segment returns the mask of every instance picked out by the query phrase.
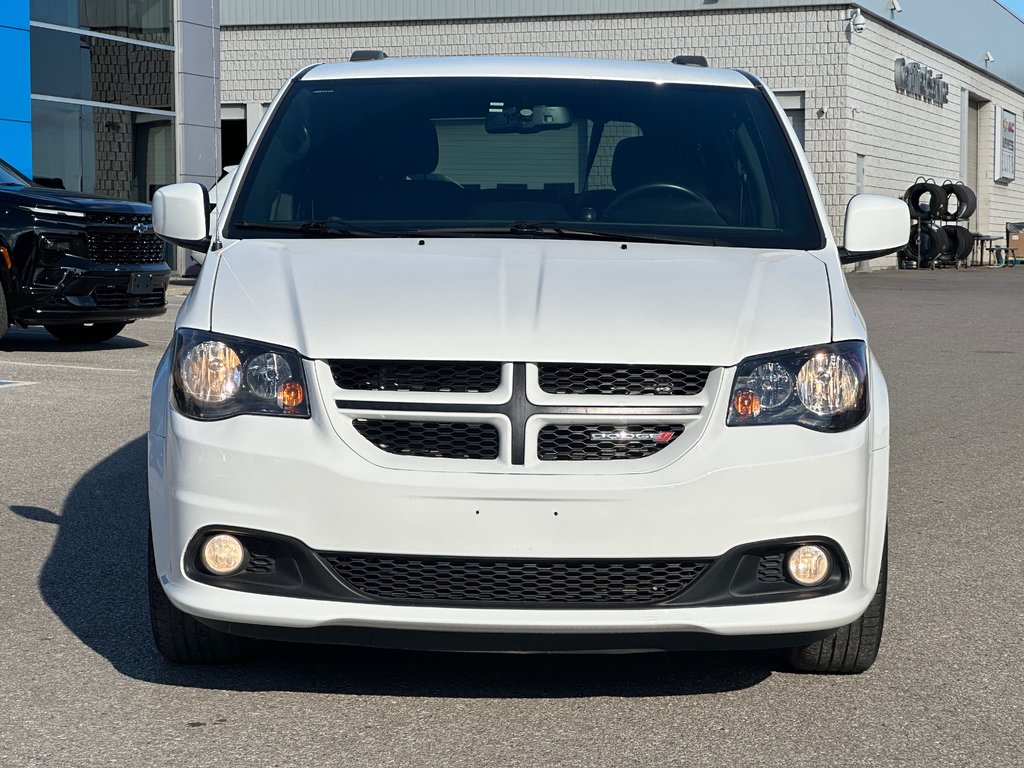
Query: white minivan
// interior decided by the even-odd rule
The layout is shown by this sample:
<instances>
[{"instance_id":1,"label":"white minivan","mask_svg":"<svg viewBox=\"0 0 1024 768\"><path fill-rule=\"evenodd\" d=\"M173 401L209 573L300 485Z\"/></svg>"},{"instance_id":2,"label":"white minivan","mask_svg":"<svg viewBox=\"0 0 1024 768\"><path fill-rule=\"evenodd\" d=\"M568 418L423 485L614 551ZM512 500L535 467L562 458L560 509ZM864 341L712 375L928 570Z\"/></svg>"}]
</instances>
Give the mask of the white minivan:
<instances>
[{"instance_id":1,"label":"white minivan","mask_svg":"<svg viewBox=\"0 0 1024 768\"><path fill-rule=\"evenodd\" d=\"M211 233L205 190L195 183L166 186L154 196L154 227L165 240L206 254L201 274L182 309L153 385L149 445L151 519L150 598L155 644L168 659L185 663L234 661L253 637L408 648L503 651L776 647L796 670L852 674L869 668L879 649L885 605L889 420L887 391L840 264L892 252L908 239L909 211L901 200L860 194L848 203L842 248L836 241L800 145L772 93L752 74L707 68L694 56L663 64L521 57L393 58L364 53L353 61L305 68L283 87L249 146Z\"/></svg>"}]
</instances>

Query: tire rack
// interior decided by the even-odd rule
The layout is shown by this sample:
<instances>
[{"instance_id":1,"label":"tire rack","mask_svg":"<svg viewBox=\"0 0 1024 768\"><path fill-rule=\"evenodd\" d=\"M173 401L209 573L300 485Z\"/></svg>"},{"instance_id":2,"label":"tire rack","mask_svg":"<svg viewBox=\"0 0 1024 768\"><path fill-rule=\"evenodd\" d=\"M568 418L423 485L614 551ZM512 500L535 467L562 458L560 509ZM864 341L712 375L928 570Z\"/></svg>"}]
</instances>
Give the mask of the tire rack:
<instances>
[{"instance_id":1,"label":"tire rack","mask_svg":"<svg viewBox=\"0 0 1024 768\"><path fill-rule=\"evenodd\" d=\"M904 193L903 198L911 209L911 214L917 223L917 259L912 258L907 247L901 250L899 256L899 266L904 269L907 262L914 262L919 269L923 260L922 252L923 230L926 224L934 231L948 225L952 225L970 233L970 220L976 209L977 200L975 192L961 181L954 182L947 179L940 185L932 178L919 176L913 185ZM946 253L947 248L941 248L929 262L930 269L954 263L957 270L969 265L975 243L972 235L970 246L962 254L959 248L955 248L951 255ZM948 216L947 203L949 195L957 193L955 187L967 189L973 199L969 205L970 210L967 217ZM937 206L934 191L930 192L929 212L925 213L918 208L915 215L915 208L910 200L918 186L928 184L942 191L943 195L941 204ZM963 206L963 200L958 196L958 212ZM934 215L937 209L940 215ZM953 186L952 190L946 189Z\"/></svg>"}]
</instances>

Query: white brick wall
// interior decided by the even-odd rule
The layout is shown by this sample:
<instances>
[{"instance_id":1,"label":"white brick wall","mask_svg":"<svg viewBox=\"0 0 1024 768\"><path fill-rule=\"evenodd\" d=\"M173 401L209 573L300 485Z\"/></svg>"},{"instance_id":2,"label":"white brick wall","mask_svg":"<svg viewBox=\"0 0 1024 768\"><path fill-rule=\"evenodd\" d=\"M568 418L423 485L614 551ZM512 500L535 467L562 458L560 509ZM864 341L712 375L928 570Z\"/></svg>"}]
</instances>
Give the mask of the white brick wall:
<instances>
[{"instance_id":1,"label":"white brick wall","mask_svg":"<svg viewBox=\"0 0 1024 768\"><path fill-rule=\"evenodd\" d=\"M743 68L760 76L773 90L805 92L806 151L839 240L847 200L856 190L856 154L866 155L865 191L899 196L920 174L941 180L960 177L960 86L994 102L983 109L980 133L983 220L971 224L988 232L1001 233L1006 220L1024 220L1024 177L1008 186L993 183L994 104L1015 110L1024 126L1024 96L873 18L862 35L847 35L846 5L830 8L644 14L470 21L465 22L331 25L320 27L222 28L222 103L269 102L287 78L306 64L346 59L353 49L381 49L398 56L497 54L549 55L665 61L680 53L705 54L712 66ZM950 83L950 102L941 108L895 92L893 62L900 56L928 64Z\"/></svg>"},{"instance_id":2,"label":"white brick wall","mask_svg":"<svg viewBox=\"0 0 1024 768\"><path fill-rule=\"evenodd\" d=\"M899 196L919 175L935 178L938 182L961 179L961 136L967 128L961 125L962 89L987 102L980 112L979 145L979 212L970 223L973 230L1002 235L1007 221L1024 221L1024 182L1018 157L1018 179L1008 184L994 182L995 113L997 105L1014 111L1020 120L1024 114L1024 95L1000 82L934 50L886 25L872 22L869 32L853 36L850 46L849 119L849 148L851 155L866 154L865 192ZM949 104L938 106L895 91L893 69L897 57L921 62L941 74L949 86ZM855 180L851 178L848 194L853 194Z\"/></svg>"}]
</instances>

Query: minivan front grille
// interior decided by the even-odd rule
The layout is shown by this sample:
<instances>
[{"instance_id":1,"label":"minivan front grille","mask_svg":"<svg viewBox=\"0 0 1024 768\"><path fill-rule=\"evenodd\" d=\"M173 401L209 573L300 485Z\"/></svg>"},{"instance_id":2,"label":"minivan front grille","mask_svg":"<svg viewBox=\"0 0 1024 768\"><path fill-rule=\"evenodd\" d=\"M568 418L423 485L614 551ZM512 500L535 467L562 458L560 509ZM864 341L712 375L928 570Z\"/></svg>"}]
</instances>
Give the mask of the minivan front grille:
<instances>
[{"instance_id":1,"label":"minivan front grille","mask_svg":"<svg viewBox=\"0 0 1024 768\"><path fill-rule=\"evenodd\" d=\"M445 362L389 360L329 360L328 364L336 384L342 389L372 391L482 393L496 391L501 379L501 364L493 362Z\"/></svg>"},{"instance_id":2,"label":"minivan front grille","mask_svg":"<svg viewBox=\"0 0 1024 768\"><path fill-rule=\"evenodd\" d=\"M499 466L524 466L534 460L541 462L571 462L643 459L654 456L676 442L687 426L699 418L707 404L706 397L687 401L680 398L634 397L627 402L539 391L537 374L548 368L560 376L573 367L517 362L503 363L360 360L326 360L336 387L331 393L342 418L379 450L402 456L496 461ZM703 390L711 369L607 366L609 371L638 371L632 394L657 387L642 376L675 376L671 391ZM360 389L389 391L379 396L351 392ZM464 397L421 394L462 392ZM491 391L501 391L500 397L485 395ZM593 392L572 384L580 393Z\"/></svg>"},{"instance_id":3,"label":"minivan front grille","mask_svg":"<svg viewBox=\"0 0 1024 768\"><path fill-rule=\"evenodd\" d=\"M437 604L496 604L502 607L571 606L620 606L656 604L670 599L686 589L711 563L707 560L575 560L436 557L320 553L340 578L357 591L385 602Z\"/></svg>"},{"instance_id":4,"label":"minivan front grille","mask_svg":"<svg viewBox=\"0 0 1024 768\"><path fill-rule=\"evenodd\" d=\"M666 425L609 425L558 424L544 426L539 432L537 451L540 461L571 461L639 459L654 455L672 443L684 430L684 424Z\"/></svg>"},{"instance_id":5,"label":"minivan front grille","mask_svg":"<svg viewBox=\"0 0 1024 768\"><path fill-rule=\"evenodd\" d=\"M361 435L382 450L397 455L436 458L494 460L498 458L499 438L498 431L492 424L436 421L419 421L372 419L355 419L352 424Z\"/></svg>"},{"instance_id":6,"label":"minivan front grille","mask_svg":"<svg viewBox=\"0 0 1024 768\"><path fill-rule=\"evenodd\" d=\"M712 369L707 367L629 366L569 364L546 364L538 364L538 378L540 387L545 393L557 394L623 396L644 395L677 396L697 395L703 390Z\"/></svg>"}]
</instances>

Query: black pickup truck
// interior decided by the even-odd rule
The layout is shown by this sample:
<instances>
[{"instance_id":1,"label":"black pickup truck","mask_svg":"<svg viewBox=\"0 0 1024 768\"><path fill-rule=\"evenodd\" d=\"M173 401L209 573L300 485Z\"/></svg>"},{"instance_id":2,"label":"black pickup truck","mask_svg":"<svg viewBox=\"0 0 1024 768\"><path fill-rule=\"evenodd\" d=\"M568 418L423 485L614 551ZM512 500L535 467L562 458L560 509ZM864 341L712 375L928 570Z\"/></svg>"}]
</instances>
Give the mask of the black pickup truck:
<instances>
[{"instance_id":1,"label":"black pickup truck","mask_svg":"<svg viewBox=\"0 0 1024 768\"><path fill-rule=\"evenodd\" d=\"M147 205L39 186L0 159L0 338L12 323L22 327L41 325L59 340L74 343L98 343L114 337L131 321L164 313L170 271L164 259L163 242L153 234L151 208Z\"/></svg>"}]
</instances>

